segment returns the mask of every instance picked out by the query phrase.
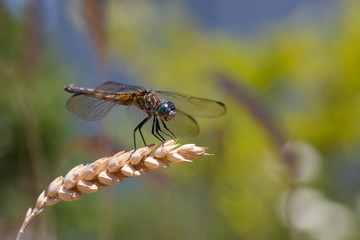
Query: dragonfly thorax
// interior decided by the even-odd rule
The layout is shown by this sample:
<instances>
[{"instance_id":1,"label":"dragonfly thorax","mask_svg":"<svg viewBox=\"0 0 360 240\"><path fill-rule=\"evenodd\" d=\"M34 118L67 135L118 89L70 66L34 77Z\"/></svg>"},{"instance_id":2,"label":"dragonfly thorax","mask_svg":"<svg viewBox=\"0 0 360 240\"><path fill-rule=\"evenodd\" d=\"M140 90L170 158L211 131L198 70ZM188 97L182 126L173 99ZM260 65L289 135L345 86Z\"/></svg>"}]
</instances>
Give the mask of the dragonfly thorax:
<instances>
[{"instance_id":1,"label":"dragonfly thorax","mask_svg":"<svg viewBox=\"0 0 360 240\"><path fill-rule=\"evenodd\" d=\"M164 102L159 106L158 111L159 117L163 120L168 121L175 117L176 113L176 109L174 103L170 102Z\"/></svg>"}]
</instances>

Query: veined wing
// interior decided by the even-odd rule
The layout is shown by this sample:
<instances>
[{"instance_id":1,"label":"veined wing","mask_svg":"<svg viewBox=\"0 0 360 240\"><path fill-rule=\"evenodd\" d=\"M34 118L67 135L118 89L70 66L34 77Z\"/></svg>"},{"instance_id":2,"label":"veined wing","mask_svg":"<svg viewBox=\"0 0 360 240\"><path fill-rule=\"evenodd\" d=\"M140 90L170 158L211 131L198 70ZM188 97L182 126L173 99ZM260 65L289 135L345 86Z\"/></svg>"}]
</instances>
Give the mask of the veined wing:
<instances>
[{"instance_id":1,"label":"veined wing","mask_svg":"<svg viewBox=\"0 0 360 240\"><path fill-rule=\"evenodd\" d=\"M164 91L155 91L161 97L163 101L169 101L174 103L176 107L177 112L179 110L190 115L198 117L217 117L222 116L226 112L226 108L224 104L218 101L202 98L195 97L187 95L174 92Z\"/></svg>"},{"instance_id":2,"label":"veined wing","mask_svg":"<svg viewBox=\"0 0 360 240\"><path fill-rule=\"evenodd\" d=\"M165 121L166 126L174 133L176 137L194 137L198 135L200 130L198 125L195 119L191 116L179 110L177 110L176 116L172 119L168 121ZM165 130L166 131L164 128L163 131Z\"/></svg>"},{"instance_id":3,"label":"veined wing","mask_svg":"<svg viewBox=\"0 0 360 240\"><path fill-rule=\"evenodd\" d=\"M114 81L109 81L102 84L95 88L97 90L99 90L109 92L131 92L146 91L146 89L140 86L130 85L125 84L121 83L113 82Z\"/></svg>"},{"instance_id":4,"label":"veined wing","mask_svg":"<svg viewBox=\"0 0 360 240\"><path fill-rule=\"evenodd\" d=\"M187 114L177 110L176 116L172 119L168 121L165 121L166 126L178 137L188 137L197 136L199 133L199 127L195 119ZM137 125L148 116L147 114L134 106L131 105L127 108L126 112L130 120L135 126ZM151 132L153 119L151 119L144 125L142 129L148 132ZM163 131L166 132L168 131L163 127L160 121L160 126ZM161 135L165 137L164 134Z\"/></svg>"},{"instance_id":5,"label":"veined wing","mask_svg":"<svg viewBox=\"0 0 360 240\"><path fill-rule=\"evenodd\" d=\"M111 109L116 103L121 104L121 101L114 100L110 97L111 101L105 101L105 97L103 100L99 97L86 96L84 92L79 92L70 97L66 104L67 110L79 117L88 121L94 121L99 120L104 118ZM111 94L117 95L120 93L131 93L135 92L146 91L143 87L130 85L114 82L109 81L104 83L100 85L89 93L94 93L97 91L106 92L106 96L112 96ZM124 94L125 98L128 94Z\"/></svg>"},{"instance_id":6,"label":"veined wing","mask_svg":"<svg viewBox=\"0 0 360 240\"><path fill-rule=\"evenodd\" d=\"M112 107L116 105L115 103L94 98L79 94L75 94L69 98L66 104L66 107L68 111L79 117L88 121L94 121L99 120L104 118L111 109Z\"/></svg>"}]
</instances>

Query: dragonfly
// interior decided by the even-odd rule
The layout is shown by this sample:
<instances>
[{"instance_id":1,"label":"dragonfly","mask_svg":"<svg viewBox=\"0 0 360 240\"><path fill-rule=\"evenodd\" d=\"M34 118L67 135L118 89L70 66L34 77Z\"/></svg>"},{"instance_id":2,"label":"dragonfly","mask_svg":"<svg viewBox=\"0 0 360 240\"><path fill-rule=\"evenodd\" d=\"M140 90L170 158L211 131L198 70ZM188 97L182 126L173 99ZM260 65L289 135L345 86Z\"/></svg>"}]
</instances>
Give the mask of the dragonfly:
<instances>
[{"instance_id":1,"label":"dragonfly","mask_svg":"<svg viewBox=\"0 0 360 240\"><path fill-rule=\"evenodd\" d=\"M118 105L127 106L126 112L131 121L138 123L133 131L134 148L136 151L136 132L139 132L143 142L147 146L141 130L144 125L152 119L151 132L157 139L164 143L166 136L173 139L177 139L176 135L181 136L197 136L199 133L199 127L197 122L194 117L218 117L224 115L226 111L225 105L221 102L213 100L191 96L175 92L167 91L155 91L144 88L140 86L131 85L110 81L108 81L95 88L90 88L78 87L71 85L64 87L64 90L74 94L67 100L66 107L68 111L81 118L88 121L95 121L103 119L113 107Z\"/></svg>"}]
</instances>

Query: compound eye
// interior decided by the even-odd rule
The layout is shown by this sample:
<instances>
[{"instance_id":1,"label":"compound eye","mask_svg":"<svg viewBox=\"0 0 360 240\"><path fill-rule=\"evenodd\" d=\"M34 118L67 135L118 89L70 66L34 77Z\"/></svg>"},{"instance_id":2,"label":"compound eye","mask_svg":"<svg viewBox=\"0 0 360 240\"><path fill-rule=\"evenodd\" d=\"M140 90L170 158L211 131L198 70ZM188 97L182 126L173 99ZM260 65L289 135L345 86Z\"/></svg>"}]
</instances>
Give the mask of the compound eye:
<instances>
[{"instance_id":1,"label":"compound eye","mask_svg":"<svg viewBox=\"0 0 360 240\"><path fill-rule=\"evenodd\" d=\"M159 108L159 112L162 118L163 119L167 121L173 118L176 114L176 110L175 105L171 102L165 102L161 104Z\"/></svg>"},{"instance_id":2,"label":"compound eye","mask_svg":"<svg viewBox=\"0 0 360 240\"><path fill-rule=\"evenodd\" d=\"M167 113L171 110L170 109L167 103L165 102L166 103L162 103L159 109L160 112L163 113Z\"/></svg>"},{"instance_id":3,"label":"compound eye","mask_svg":"<svg viewBox=\"0 0 360 240\"><path fill-rule=\"evenodd\" d=\"M171 110L175 110L175 106L172 102L168 102L168 106L170 109Z\"/></svg>"}]
</instances>

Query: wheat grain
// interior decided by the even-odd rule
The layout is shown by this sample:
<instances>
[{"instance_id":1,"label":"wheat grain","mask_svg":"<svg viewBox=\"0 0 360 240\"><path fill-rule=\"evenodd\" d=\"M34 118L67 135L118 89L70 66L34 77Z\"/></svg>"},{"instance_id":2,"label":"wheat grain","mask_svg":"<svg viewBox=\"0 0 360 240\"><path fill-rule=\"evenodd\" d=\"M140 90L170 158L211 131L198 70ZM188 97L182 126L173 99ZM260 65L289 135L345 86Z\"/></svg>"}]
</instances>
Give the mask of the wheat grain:
<instances>
[{"instance_id":1,"label":"wheat grain","mask_svg":"<svg viewBox=\"0 0 360 240\"><path fill-rule=\"evenodd\" d=\"M65 176L58 177L51 182L46 195L44 190L39 196L34 209L29 208L26 214L25 219L18 233L17 240L21 240L29 224L35 216L39 215L44 210L46 206L50 206L62 201L71 201L80 199L83 193L91 193L99 191L103 187L112 185L123 182L123 178L139 176L151 170L159 170L169 167L169 163L183 163L192 162L192 159L212 155L205 152L208 149L204 147L198 147L193 144L179 145L173 139L162 144L157 147L153 144L139 149L135 151L122 151L110 157L105 157L97 160L87 165L80 164L69 171Z\"/></svg>"}]
</instances>

